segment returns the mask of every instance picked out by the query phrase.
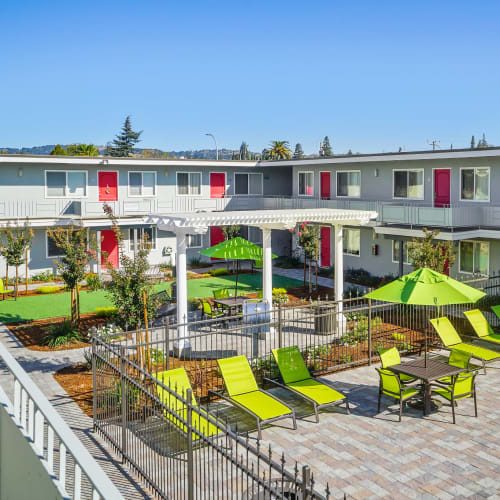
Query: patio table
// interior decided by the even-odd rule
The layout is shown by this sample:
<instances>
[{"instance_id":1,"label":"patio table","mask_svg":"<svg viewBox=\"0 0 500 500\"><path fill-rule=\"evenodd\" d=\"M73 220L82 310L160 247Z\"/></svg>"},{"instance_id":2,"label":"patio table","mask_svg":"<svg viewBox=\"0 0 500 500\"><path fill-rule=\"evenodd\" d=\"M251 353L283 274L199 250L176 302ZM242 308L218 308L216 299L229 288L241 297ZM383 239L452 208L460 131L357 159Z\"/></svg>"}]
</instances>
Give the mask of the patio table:
<instances>
[{"instance_id":1,"label":"patio table","mask_svg":"<svg viewBox=\"0 0 500 500\"><path fill-rule=\"evenodd\" d=\"M217 299L213 299L213 302L218 305L228 308L230 316L236 314L239 310L243 308L243 303L249 298L242 296L236 296L238 297L233 297Z\"/></svg>"},{"instance_id":2,"label":"patio table","mask_svg":"<svg viewBox=\"0 0 500 500\"><path fill-rule=\"evenodd\" d=\"M420 358L415 360L388 367L388 369L396 373L408 375L422 380L424 384L424 414L429 415L431 408L431 390L430 383L441 378L457 375L465 370L464 368L458 367L432 359L428 359L426 364L424 358Z\"/></svg>"}]
</instances>

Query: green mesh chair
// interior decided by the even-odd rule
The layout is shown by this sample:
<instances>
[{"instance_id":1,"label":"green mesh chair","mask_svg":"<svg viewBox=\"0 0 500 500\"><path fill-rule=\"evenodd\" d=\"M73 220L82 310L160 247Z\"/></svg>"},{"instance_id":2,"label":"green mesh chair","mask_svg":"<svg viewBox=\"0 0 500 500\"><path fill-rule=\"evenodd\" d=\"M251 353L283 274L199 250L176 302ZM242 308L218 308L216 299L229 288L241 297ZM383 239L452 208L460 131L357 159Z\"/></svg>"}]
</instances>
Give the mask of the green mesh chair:
<instances>
[{"instance_id":1,"label":"green mesh chair","mask_svg":"<svg viewBox=\"0 0 500 500\"><path fill-rule=\"evenodd\" d=\"M14 295L15 291L15 289L8 289L4 288L4 284L3 279L0 278L0 295L2 295L3 300L5 300L5 296L8 295Z\"/></svg>"},{"instance_id":2,"label":"green mesh chair","mask_svg":"<svg viewBox=\"0 0 500 500\"><path fill-rule=\"evenodd\" d=\"M470 365L471 353L463 352L457 349L453 349L450 353L448 360L448 364L456 367L464 368L464 372L468 372ZM449 376L438 379L438 383L449 385L453 384L453 377Z\"/></svg>"},{"instance_id":3,"label":"green mesh chair","mask_svg":"<svg viewBox=\"0 0 500 500\"><path fill-rule=\"evenodd\" d=\"M214 299L225 299L230 297L229 290L230 289L224 288L220 288L222 289L217 289L213 291L213 295ZM215 304L215 308L219 310L219 311L223 310L228 309L228 307L224 305L220 304Z\"/></svg>"},{"instance_id":4,"label":"green mesh chair","mask_svg":"<svg viewBox=\"0 0 500 500\"><path fill-rule=\"evenodd\" d=\"M476 372L472 372L468 373L461 373L453 377L452 383L449 385L442 386L438 384L431 384L431 389L432 393L442 397L451 403L453 423L456 424L455 409L457 401L463 399L473 397L474 403L475 417L478 417L475 383Z\"/></svg>"},{"instance_id":5,"label":"green mesh chair","mask_svg":"<svg viewBox=\"0 0 500 500\"><path fill-rule=\"evenodd\" d=\"M202 305L202 319L205 318L214 319L219 318L224 316L223 312L214 308L212 308L212 306L209 301L204 299L200 299L200 301Z\"/></svg>"},{"instance_id":6,"label":"green mesh chair","mask_svg":"<svg viewBox=\"0 0 500 500\"><path fill-rule=\"evenodd\" d=\"M500 335L495 333L482 312L478 309L473 309L475 310L465 311L464 314L467 318L471 324L476 334L481 340L495 344L500 345Z\"/></svg>"},{"instance_id":7,"label":"green mesh chair","mask_svg":"<svg viewBox=\"0 0 500 500\"><path fill-rule=\"evenodd\" d=\"M159 398L162 402L170 411L165 410L165 414L168 420L178 427L186 434L186 425L181 422L175 415L187 421L187 409L186 404L159 384L156 384L156 390ZM187 399L187 390L193 390L186 371L183 367L161 372L156 375L157 380L184 399ZM192 399L192 406L197 408L200 413L196 411L192 411L192 426L203 436L210 437L218 434L220 430L208 420L208 414L198 406L193 392ZM196 433L191 434L195 440L200 439L200 435Z\"/></svg>"},{"instance_id":8,"label":"green mesh chair","mask_svg":"<svg viewBox=\"0 0 500 500\"><path fill-rule=\"evenodd\" d=\"M470 353L472 357L476 358L481 361L484 369L486 369L486 363L492 361L500 360L500 353L495 351L467 343L464 343L454 327L447 317L442 317L429 320L436 330L446 350L450 350L457 349L461 351Z\"/></svg>"},{"instance_id":9,"label":"green mesh chair","mask_svg":"<svg viewBox=\"0 0 500 500\"><path fill-rule=\"evenodd\" d=\"M402 415L403 404L409 400L417 397L420 395L420 391L414 387L406 387L401 381L397 374L389 370L375 368L379 374L380 378L378 400L378 413L380 413L381 401L382 396L385 395L395 399L399 401L399 420L401 423Z\"/></svg>"},{"instance_id":10,"label":"green mesh chair","mask_svg":"<svg viewBox=\"0 0 500 500\"><path fill-rule=\"evenodd\" d=\"M293 428L297 429L295 412L276 397L258 388L258 386L249 363L246 357L242 355L230 358L222 359L217 360L224 382L228 396L210 390L210 392L224 399L254 417L257 422L259 440L262 436L261 428L262 424L268 423L285 418L292 418L293 422Z\"/></svg>"},{"instance_id":11,"label":"green mesh chair","mask_svg":"<svg viewBox=\"0 0 500 500\"><path fill-rule=\"evenodd\" d=\"M284 385L274 380L265 379L272 383L285 388L291 391L313 404L317 424L319 421L319 417L318 410L323 407L340 404L345 402L347 413L349 413L349 405L347 396L337 391L328 385L312 377L297 346L293 346L283 348L273 349L272 352L278 366Z\"/></svg>"},{"instance_id":12,"label":"green mesh chair","mask_svg":"<svg viewBox=\"0 0 500 500\"><path fill-rule=\"evenodd\" d=\"M378 350L378 353L381 361L381 365L383 369L385 369L395 365L401 364L401 360L399 352L395 346L390 348ZM407 384L412 383L417 381L418 379L405 374L398 374L400 379L402 383Z\"/></svg>"},{"instance_id":13,"label":"green mesh chair","mask_svg":"<svg viewBox=\"0 0 500 500\"><path fill-rule=\"evenodd\" d=\"M500 305L494 305L496 306L491 306L491 309L500 320Z\"/></svg>"}]
</instances>

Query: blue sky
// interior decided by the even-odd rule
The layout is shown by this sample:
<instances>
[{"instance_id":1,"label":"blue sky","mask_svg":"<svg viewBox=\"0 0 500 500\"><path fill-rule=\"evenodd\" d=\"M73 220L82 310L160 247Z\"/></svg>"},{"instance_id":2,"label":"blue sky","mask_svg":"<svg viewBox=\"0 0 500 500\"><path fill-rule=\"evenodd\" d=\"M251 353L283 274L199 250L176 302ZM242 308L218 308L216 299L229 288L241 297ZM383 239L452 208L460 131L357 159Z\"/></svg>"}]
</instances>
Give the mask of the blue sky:
<instances>
[{"instance_id":1,"label":"blue sky","mask_svg":"<svg viewBox=\"0 0 500 500\"><path fill-rule=\"evenodd\" d=\"M54 143L88 142L104 144L115 136L127 114L132 115L133 127L144 130L141 146L173 150L213 147L205 132L214 132L221 147L236 148L246 139L252 151L259 151L273 139L301 142L307 154L317 151L319 141L328 134L336 152L362 152L425 149L427 139L440 139L442 147L469 145L471 135L485 133L490 142L500 146L500 96L499 34L500 2L487 0L478 4L460 1L423 2L325 1L183 2L157 1L49 1L3 0L0 4L0 42L2 49L0 77L0 146L22 147Z\"/></svg>"}]
</instances>

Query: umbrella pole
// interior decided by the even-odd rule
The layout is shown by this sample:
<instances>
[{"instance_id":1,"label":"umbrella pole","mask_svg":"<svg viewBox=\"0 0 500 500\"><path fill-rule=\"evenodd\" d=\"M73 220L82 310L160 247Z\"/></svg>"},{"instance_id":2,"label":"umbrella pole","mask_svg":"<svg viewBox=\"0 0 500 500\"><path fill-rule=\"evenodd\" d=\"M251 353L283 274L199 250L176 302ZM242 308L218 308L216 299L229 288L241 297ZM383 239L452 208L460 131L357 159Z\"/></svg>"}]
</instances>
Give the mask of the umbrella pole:
<instances>
[{"instance_id":1,"label":"umbrella pole","mask_svg":"<svg viewBox=\"0 0 500 500\"><path fill-rule=\"evenodd\" d=\"M236 263L236 270L235 287L235 297L237 297L238 284L239 270L239 260L237 260Z\"/></svg>"}]
</instances>

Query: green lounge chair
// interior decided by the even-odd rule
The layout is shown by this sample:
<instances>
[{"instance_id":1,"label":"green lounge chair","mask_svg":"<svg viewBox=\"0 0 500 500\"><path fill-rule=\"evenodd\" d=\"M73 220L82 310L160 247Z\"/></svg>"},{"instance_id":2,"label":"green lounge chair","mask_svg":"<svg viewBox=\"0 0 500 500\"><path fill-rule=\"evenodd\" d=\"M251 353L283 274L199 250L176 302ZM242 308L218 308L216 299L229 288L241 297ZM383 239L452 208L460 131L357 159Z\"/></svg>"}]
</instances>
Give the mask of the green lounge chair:
<instances>
[{"instance_id":1,"label":"green lounge chair","mask_svg":"<svg viewBox=\"0 0 500 500\"><path fill-rule=\"evenodd\" d=\"M258 429L258 439L262 438L261 425L267 423L281 419L291 417L293 421L293 428L297 429L295 412L274 396L260 389L257 384L249 363L246 357L242 355L235 357L217 360L224 382L228 396L223 395L214 391L209 391L214 394L230 402L239 408L253 416L256 420Z\"/></svg>"},{"instance_id":2,"label":"green lounge chair","mask_svg":"<svg viewBox=\"0 0 500 500\"><path fill-rule=\"evenodd\" d=\"M477 403L475 385L475 379L477 372L470 372L468 373L461 373L458 375L452 377L452 382L450 385L442 386L438 384L431 384L431 388L432 394L436 394L444 398L450 402L452 410L453 423L456 424L455 412L455 408L457 400L473 397L474 401L475 416L478 417L477 407Z\"/></svg>"},{"instance_id":3,"label":"green lounge chair","mask_svg":"<svg viewBox=\"0 0 500 500\"><path fill-rule=\"evenodd\" d=\"M15 291L15 289L8 289L4 288L4 284L3 279L0 278L0 296L1 294L4 301L5 299L5 295L14 295Z\"/></svg>"},{"instance_id":4,"label":"green lounge chair","mask_svg":"<svg viewBox=\"0 0 500 500\"><path fill-rule=\"evenodd\" d=\"M381 365L383 369L389 368L391 366L401 364L401 360L399 352L395 346L390 348L384 349L379 350L378 353L381 360ZM399 378L403 384L407 384L412 383L418 380L417 378L404 374L399 374Z\"/></svg>"},{"instance_id":5,"label":"green lounge chair","mask_svg":"<svg viewBox=\"0 0 500 500\"><path fill-rule=\"evenodd\" d=\"M481 340L497 344L500 344L500 335L494 333L493 329L492 329L483 313L478 309L473 309L475 310L465 311L464 314L466 316L474 330L477 335Z\"/></svg>"},{"instance_id":6,"label":"green lounge chair","mask_svg":"<svg viewBox=\"0 0 500 500\"><path fill-rule=\"evenodd\" d=\"M457 367L464 368L464 372L468 372L470 368L471 353L461 351L457 349L453 349L450 353L448 360L448 364ZM449 385L453 384L453 377L449 376L438 379L438 383Z\"/></svg>"},{"instance_id":7,"label":"green lounge chair","mask_svg":"<svg viewBox=\"0 0 500 500\"><path fill-rule=\"evenodd\" d=\"M447 317L442 317L429 320L436 330L446 350L450 350L457 349L461 351L470 353L475 358L481 361L485 371L486 369L486 362L495 361L500 359L500 353L495 351L467 343L463 343L462 340L454 327Z\"/></svg>"},{"instance_id":8,"label":"green lounge chair","mask_svg":"<svg viewBox=\"0 0 500 500\"><path fill-rule=\"evenodd\" d=\"M278 366L284 385L274 380L266 379L272 383L288 389L313 404L317 424L319 420L318 410L323 407L340 404L345 401L347 414L349 411L349 405L347 396L337 391L328 385L314 378L312 378L300 352L297 346L292 346L283 348L273 349L272 352Z\"/></svg>"},{"instance_id":9,"label":"green lounge chair","mask_svg":"<svg viewBox=\"0 0 500 500\"><path fill-rule=\"evenodd\" d=\"M496 314L496 315L500 320L500 305L494 305L496 306L491 306L492 311Z\"/></svg>"},{"instance_id":10,"label":"green lounge chair","mask_svg":"<svg viewBox=\"0 0 500 500\"><path fill-rule=\"evenodd\" d=\"M398 400L399 402L399 420L401 423L402 415L403 404L409 400L420 396L421 392L415 387L406 387L401 381L398 375L390 370L375 368L379 374L380 378L378 398L378 413L380 413L381 402L382 394Z\"/></svg>"},{"instance_id":11,"label":"green lounge chair","mask_svg":"<svg viewBox=\"0 0 500 500\"><path fill-rule=\"evenodd\" d=\"M157 380L184 399L187 397L187 390L193 391L185 368L178 368L161 372L156 375ZM192 411L192 425L200 434L209 437L219 434L220 430L205 417L209 414L198 406L193 392L192 394L192 406L197 408L201 414L196 411ZM180 400L160 385L156 384L156 389L159 397L163 404L183 419L187 421L187 408L185 403ZM167 418L180 428L186 434L186 425L169 412L165 411ZM193 433L193 439L200 439L199 434Z\"/></svg>"},{"instance_id":12,"label":"green lounge chair","mask_svg":"<svg viewBox=\"0 0 500 500\"><path fill-rule=\"evenodd\" d=\"M217 309L213 308L209 301L204 299L200 299L200 301L202 305L202 320L205 316L206 317L210 319L216 319L224 316L223 312Z\"/></svg>"}]
</instances>

